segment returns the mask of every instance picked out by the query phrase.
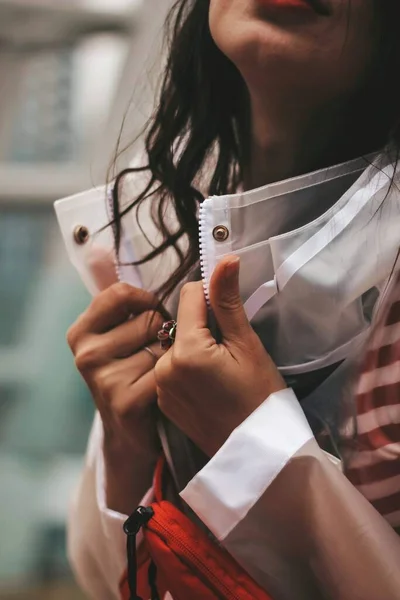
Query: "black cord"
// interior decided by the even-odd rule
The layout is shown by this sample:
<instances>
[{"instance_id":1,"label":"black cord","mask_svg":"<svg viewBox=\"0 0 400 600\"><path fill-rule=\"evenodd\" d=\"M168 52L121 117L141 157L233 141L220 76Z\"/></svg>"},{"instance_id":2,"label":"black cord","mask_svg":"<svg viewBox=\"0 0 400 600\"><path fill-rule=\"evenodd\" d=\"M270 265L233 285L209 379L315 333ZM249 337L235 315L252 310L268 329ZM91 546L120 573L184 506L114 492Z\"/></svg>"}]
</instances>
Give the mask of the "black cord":
<instances>
[{"instance_id":1,"label":"black cord","mask_svg":"<svg viewBox=\"0 0 400 600\"><path fill-rule=\"evenodd\" d=\"M142 598L137 595L137 566L136 543L136 536L132 535L127 535L127 546L128 568L128 581L130 593L130 600L142 600Z\"/></svg>"},{"instance_id":2,"label":"black cord","mask_svg":"<svg viewBox=\"0 0 400 600\"><path fill-rule=\"evenodd\" d=\"M148 582L150 587L151 595L151 600L160 600L160 597L158 592L156 583L157 575L157 568L153 560L151 560L148 571Z\"/></svg>"}]
</instances>

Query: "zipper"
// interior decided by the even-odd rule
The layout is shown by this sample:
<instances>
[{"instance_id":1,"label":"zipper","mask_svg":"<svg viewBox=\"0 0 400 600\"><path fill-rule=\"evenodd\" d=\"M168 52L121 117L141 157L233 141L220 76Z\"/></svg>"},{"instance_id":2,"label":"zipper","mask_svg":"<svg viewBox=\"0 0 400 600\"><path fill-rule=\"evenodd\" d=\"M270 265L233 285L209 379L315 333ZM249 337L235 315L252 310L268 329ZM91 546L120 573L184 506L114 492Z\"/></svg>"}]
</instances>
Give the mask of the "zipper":
<instances>
[{"instance_id":1,"label":"zipper","mask_svg":"<svg viewBox=\"0 0 400 600\"><path fill-rule=\"evenodd\" d=\"M208 308L210 308L209 290L210 274L210 270L208 258L208 246L206 238L208 231L207 214L206 207L211 204L211 199L205 199L200 206L199 211L199 243L200 265L201 274L205 298L207 303Z\"/></svg>"},{"instance_id":2,"label":"zipper","mask_svg":"<svg viewBox=\"0 0 400 600\"><path fill-rule=\"evenodd\" d=\"M154 515L154 510L150 507L139 506L135 511L125 522L123 528L124 531L127 536L127 548L128 570L128 582L130 593L130 600L142 600L137 592L137 563L136 540L137 536L141 529Z\"/></svg>"},{"instance_id":3,"label":"zipper","mask_svg":"<svg viewBox=\"0 0 400 600\"><path fill-rule=\"evenodd\" d=\"M187 557L191 564L196 567L198 576L206 585L211 586L214 592L218 595L224 594L223 595L224 600L240 600L240 597L233 592L201 561L193 550L191 544L186 542L185 537L171 532L162 524L153 511L153 514L149 528L160 535L166 541L172 540L181 549L183 558Z\"/></svg>"}]
</instances>

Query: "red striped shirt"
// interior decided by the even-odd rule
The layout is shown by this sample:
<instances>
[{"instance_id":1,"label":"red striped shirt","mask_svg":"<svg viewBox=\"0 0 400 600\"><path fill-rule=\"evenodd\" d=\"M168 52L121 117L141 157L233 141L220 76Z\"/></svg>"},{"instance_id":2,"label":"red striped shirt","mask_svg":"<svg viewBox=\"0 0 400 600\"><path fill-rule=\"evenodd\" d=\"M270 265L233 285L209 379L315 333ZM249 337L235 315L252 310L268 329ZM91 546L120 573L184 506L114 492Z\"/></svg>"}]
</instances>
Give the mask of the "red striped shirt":
<instances>
[{"instance_id":1,"label":"red striped shirt","mask_svg":"<svg viewBox=\"0 0 400 600\"><path fill-rule=\"evenodd\" d=\"M365 357L362 364L360 376L356 388L356 434L352 450L348 454L346 462L346 473L349 479L394 528L400 527L400 272L393 280L379 312L368 343Z\"/></svg>"}]
</instances>

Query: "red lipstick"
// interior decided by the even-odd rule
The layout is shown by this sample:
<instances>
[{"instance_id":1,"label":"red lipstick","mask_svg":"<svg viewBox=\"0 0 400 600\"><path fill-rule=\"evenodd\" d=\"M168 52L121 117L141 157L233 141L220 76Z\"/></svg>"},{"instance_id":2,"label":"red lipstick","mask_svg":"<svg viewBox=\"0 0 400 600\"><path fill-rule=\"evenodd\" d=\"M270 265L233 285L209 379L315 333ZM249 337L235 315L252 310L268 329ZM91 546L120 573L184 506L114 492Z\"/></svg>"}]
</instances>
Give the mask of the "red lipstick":
<instances>
[{"instance_id":1,"label":"red lipstick","mask_svg":"<svg viewBox=\"0 0 400 600\"><path fill-rule=\"evenodd\" d=\"M264 6L273 8L278 9L280 8L285 9L293 9L311 11L324 16L329 16L330 10L326 0L257 0L258 3Z\"/></svg>"}]
</instances>

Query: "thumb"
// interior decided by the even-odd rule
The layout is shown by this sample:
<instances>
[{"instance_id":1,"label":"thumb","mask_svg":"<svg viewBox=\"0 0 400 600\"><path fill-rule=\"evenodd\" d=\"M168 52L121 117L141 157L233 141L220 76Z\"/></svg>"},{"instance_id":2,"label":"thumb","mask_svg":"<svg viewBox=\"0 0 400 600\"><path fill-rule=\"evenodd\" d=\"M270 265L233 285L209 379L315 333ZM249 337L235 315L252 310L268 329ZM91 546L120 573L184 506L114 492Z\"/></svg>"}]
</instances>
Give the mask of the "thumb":
<instances>
[{"instance_id":1,"label":"thumb","mask_svg":"<svg viewBox=\"0 0 400 600\"><path fill-rule=\"evenodd\" d=\"M227 256L222 259L215 269L211 279L209 292L210 296L210 304L222 335L223 340L234 342L247 334L250 326L245 312L243 306L239 290L239 281L240 259L234 256Z\"/></svg>"}]
</instances>

